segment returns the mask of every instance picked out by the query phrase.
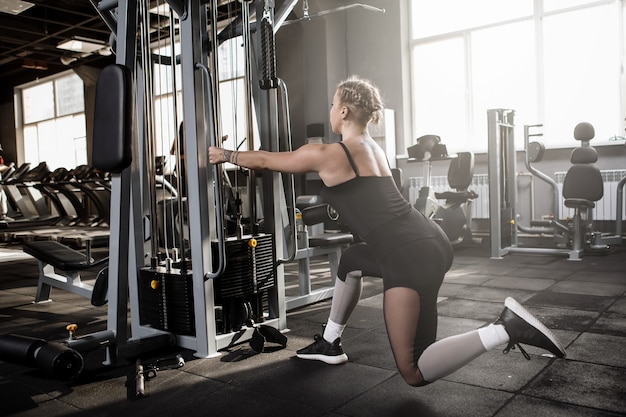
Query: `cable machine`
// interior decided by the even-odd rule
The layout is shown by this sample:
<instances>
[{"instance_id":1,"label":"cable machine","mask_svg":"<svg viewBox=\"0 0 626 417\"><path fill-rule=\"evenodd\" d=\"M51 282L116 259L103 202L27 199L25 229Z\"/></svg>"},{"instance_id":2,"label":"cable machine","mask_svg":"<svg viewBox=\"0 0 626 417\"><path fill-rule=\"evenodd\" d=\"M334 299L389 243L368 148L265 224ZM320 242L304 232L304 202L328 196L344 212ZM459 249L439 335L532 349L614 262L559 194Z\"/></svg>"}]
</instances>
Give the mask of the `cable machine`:
<instances>
[{"instance_id":1,"label":"cable machine","mask_svg":"<svg viewBox=\"0 0 626 417\"><path fill-rule=\"evenodd\" d=\"M222 167L208 164L207 149L210 144L222 146L219 95L218 46L224 41L240 34L244 40L247 149L253 149L253 113L255 108L262 149L277 150L289 145L290 136L278 134L278 90L286 97L286 90L275 74L273 2L221 2L169 1L158 4L145 0L98 3L101 14L117 9L116 63L129 69L133 76L135 116L132 145L133 164L113 182L114 195L119 194L119 211L111 229L111 259L109 269L109 328L120 346L120 339L140 340L166 334L176 346L193 350L198 357L214 357L218 351L239 342L261 338L284 344L287 340L280 332L286 330L283 263L293 259L293 255L280 258L295 235L293 180L283 180L280 174L268 173L258 180L253 172L247 172L248 217L243 219L240 198L236 199L236 228L228 227L225 220L226 192L231 185ZM178 126L178 105L182 104L183 128L176 157L177 167L185 163L184 194L178 178L178 195L161 199L155 192L155 151L158 138L164 138L155 122L154 85L165 85L152 73L155 61L166 68L170 91L176 92L176 69L180 67L182 103L174 95L171 125ZM162 220L173 225L168 228L157 223L156 202L164 199ZM122 337L127 321L127 305L130 309L130 338ZM271 214L264 219L258 217L257 194L263 205L262 212ZM287 213L275 202L287 201ZM176 39L180 44L180 54L173 52ZM163 230L174 230L174 237ZM251 13L257 20L250 22Z\"/></svg>"},{"instance_id":2,"label":"cable machine","mask_svg":"<svg viewBox=\"0 0 626 417\"><path fill-rule=\"evenodd\" d=\"M273 151L292 150L286 84L276 76L274 35L298 0L285 0L276 11L273 0L240 1L148 0L89 0L112 32L110 44L115 52L115 63L103 69L96 87L93 167L111 174L111 205L108 267L100 272L93 290L99 306L107 302L107 330L80 336L75 325L68 326L69 337L62 344L24 337L0 337L0 353L11 360L39 367L56 378L71 379L82 371L83 355L103 348L106 352L105 365L123 365L135 361L138 375L143 375L141 358L161 348L179 347L191 350L198 357L207 358L236 343L249 341L253 349L260 353L266 341L287 346L284 264L296 259L297 241L294 176L268 172L259 175L239 168L234 179L245 178L245 187L234 187L222 166L208 164L207 148L211 145L222 146L223 122L220 107L219 44L242 36L244 63L245 139L233 138L234 145ZM172 133L177 147L175 153L177 176L173 186L165 177L163 150ZM72 251L56 247L51 261L63 263ZM247 211L239 191L245 189Z\"/></svg>"}]
</instances>

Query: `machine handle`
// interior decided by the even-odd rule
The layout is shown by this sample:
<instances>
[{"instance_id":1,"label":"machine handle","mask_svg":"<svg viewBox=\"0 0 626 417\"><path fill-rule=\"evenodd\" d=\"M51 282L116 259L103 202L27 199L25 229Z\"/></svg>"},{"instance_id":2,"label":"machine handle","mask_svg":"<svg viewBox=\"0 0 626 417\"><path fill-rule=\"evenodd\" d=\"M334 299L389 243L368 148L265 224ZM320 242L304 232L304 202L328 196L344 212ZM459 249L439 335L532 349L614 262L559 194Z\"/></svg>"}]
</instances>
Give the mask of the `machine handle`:
<instances>
[{"instance_id":1,"label":"machine handle","mask_svg":"<svg viewBox=\"0 0 626 417\"><path fill-rule=\"evenodd\" d=\"M275 37L272 23L268 17L264 17L261 22L261 46L263 69L262 73L263 77L259 82L260 88L266 90L277 88L279 81L277 77L276 68Z\"/></svg>"},{"instance_id":2,"label":"machine handle","mask_svg":"<svg viewBox=\"0 0 626 417\"><path fill-rule=\"evenodd\" d=\"M223 220L223 206L221 170L217 164L212 167L215 184L214 191L216 203L217 236L218 240L218 266L216 271L212 272L207 272L204 276L205 280L219 277L224 271L226 267L225 238ZM202 63L195 63L196 68L201 70L205 80L205 89L208 93L203 95L205 101L212 88L211 78L208 67ZM212 124L214 131L214 136L216 142L218 140L217 123L215 120ZM212 145L218 146L218 143L212 143Z\"/></svg>"},{"instance_id":3,"label":"machine handle","mask_svg":"<svg viewBox=\"0 0 626 417\"><path fill-rule=\"evenodd\" d=\"M528 150L529 144L529 138L532 136L538 136L538 133L531 133L530 129L536 127L542 127L543 125L540 124L536 125L524 125L524 143L525 165L529 172L545 182L551 186L553 195L552 209L554 217L556 218L558 212L557 203L559 199L559 190L556 181L549 176L535 168L531 163L529 156Z\"/></svg>"},{"instance_id":4,"label":"machine handle","mask_svg":"<svg viewBox=\"0 0 626 417\"><path fill-rule=\"evenodd\" d=\"M284 259L277 259L277 265L291 262L295 259L297 248L296 242L297 238L296 220L295 218L296 214L295 187L294 175L289 174L289 182L292 212L289 216L289 225L291 226L293 239L293 245L288 258ZM277 78L278 88L281 93L283 114L282 115L284 122L284 135L287 145L289 151L292 151L292 142L289 109L288 93L286 85L282 79ZM280 138L276 139L280 142Z\"/></svg>"}]
</instances>

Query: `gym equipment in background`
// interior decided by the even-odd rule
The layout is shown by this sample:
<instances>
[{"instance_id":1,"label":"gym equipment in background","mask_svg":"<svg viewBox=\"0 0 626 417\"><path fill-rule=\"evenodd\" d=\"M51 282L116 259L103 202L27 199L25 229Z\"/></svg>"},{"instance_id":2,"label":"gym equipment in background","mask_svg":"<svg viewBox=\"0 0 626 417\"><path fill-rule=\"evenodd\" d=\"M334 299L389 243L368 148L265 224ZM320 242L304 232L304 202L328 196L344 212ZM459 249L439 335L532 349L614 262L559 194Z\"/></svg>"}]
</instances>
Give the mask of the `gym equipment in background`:
<instances>
[{"instance_id":1,"label":"gym equipment in background","mask_svg":"<svg viewBox=\"0 0 626 417\"><path fill-rule=\"evenodd\" d=\"M424 185L419 191L418 197L414 203L415 208L438 223L444 231L453 245L473 243L471 207L472 203L479 195L469 189L474 175L474 154L470 152L460 152L454 155L448 155L446 146L442 144L439 135L424 135L417 139L417 144L407 149L410 161L420 162L424 163ZM449 161L447 177L449 187L453 190L441 192L434 192L431 187L431 164L436 161Z\"/></svg>"},{"instance_id":2,"label":"gym equipment in background","mask_svg":"<svg viewBox=\"0 0 626 417\"><path fill-rule=\"evenodd\" d=\"M564 255L570 260L581 260L584 250L605 253L609 248L605 245L594 245L591 230L593 224L587 211L595 206L595 202L602 198L603 185L600 171L593 165L597 160L597 153L588 143L594 137L593 127L587 123L579 123L574 130L574 138L581 142L581 146L573 150L570 158L572 163L565 177L562 194L565 200L565 205L576 209L573 219L567 223L557 218L531 222L531 226L519 226L517 219L517 208L518 200L516 155L514 139L514 110L506 109L492 109L487 111L488 119L488 144L489 190L491 258L500 258L511 253L526 253ZM556 182L533 167L531 162L541 159L543 147L539 144L530 144L529 138L538 134L530 133L530 129L538 126L526 126L525 131L525 149L527 165L530 172L551 185L553 193L553 210L556 216L556 203L559 197ZM548 234L556 240L555 247L532 247L521 242L519 231L537 235Z\"/></svg>"}]
</instances>

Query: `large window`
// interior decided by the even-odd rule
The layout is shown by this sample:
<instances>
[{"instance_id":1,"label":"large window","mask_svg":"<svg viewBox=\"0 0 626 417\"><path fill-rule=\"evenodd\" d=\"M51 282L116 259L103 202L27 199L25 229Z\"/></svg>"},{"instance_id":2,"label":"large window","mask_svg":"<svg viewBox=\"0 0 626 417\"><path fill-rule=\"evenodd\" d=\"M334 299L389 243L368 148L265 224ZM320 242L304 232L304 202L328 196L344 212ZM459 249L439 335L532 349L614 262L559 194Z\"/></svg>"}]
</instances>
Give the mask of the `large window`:
<instances>
[{"instance_id":1,"label":"large window","mask_svg":"<svg viewBox=\"0 0 626 417\"><path fill-rule=\"evenodd\" d=\"M592 123L596 131L595 145L608 144L612 138L623 135L626 110L623 94L626 84L622 70L624 53L624 5L618 0L591 1L587 0L484 0L477 1L452 0L445 2L411 2L411 31L412 137L405 146L414 145L414 139L424 134L438 134L451 151L485 151L487 147L487 110L497 108L515 109L516 143L521 147L524 125L543 124L543 141L548 148L575 147L573 127L582 120Z\"/></svg>"},{"instance_id":2,"label":"large window","mask_svg":"<svg viewBox=\"0 0 626 417\"><path fill-rule=\"evenodd\" d=\"M25 85L17 89L21 99L16 101L22 105L21 111L17 112L22 118L24 160L34 166L45 161L51 170L61 167L71 169L79 165L87 163L86 138L84 106L84 90L82 80L75 73L71 72L48 79Z\"/></svg>"}]
</instances>

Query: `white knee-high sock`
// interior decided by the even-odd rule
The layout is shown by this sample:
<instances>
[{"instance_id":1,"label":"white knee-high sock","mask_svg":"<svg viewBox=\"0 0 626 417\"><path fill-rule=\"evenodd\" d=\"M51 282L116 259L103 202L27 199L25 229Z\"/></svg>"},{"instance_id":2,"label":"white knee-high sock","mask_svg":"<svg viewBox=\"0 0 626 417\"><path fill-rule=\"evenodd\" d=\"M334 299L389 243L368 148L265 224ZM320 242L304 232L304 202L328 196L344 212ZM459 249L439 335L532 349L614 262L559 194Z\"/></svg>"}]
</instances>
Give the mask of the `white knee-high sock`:
<instances>
[{"instance_id":1,"label":"white knee-high sock","mask_svg":"<svg viewBox=\"0 0 626 417\"><path fill-rule=\"evenodd\" d=\"M329 318L325 327L323 336L325 340L331 343L341 336L349 318L360 298L362 290L361 270L348 273L344 281L337 279L335 283Z\"/></svg>"},{"instance_id":2,"label":"white knee-high sock","mask_svg":"<svg viewBox=\"0 0 626 417\"><path fill-rule=\"evenodd\" d=\"M418 361L418 367L425 381L429 382L433 382L459 369L488 350L492 348L508 342L509 337L502 325L494 325L492 324L483 328L459 335L449 337L436 342L429 346L422 354Z\"/></svg>"}]
</instances>

